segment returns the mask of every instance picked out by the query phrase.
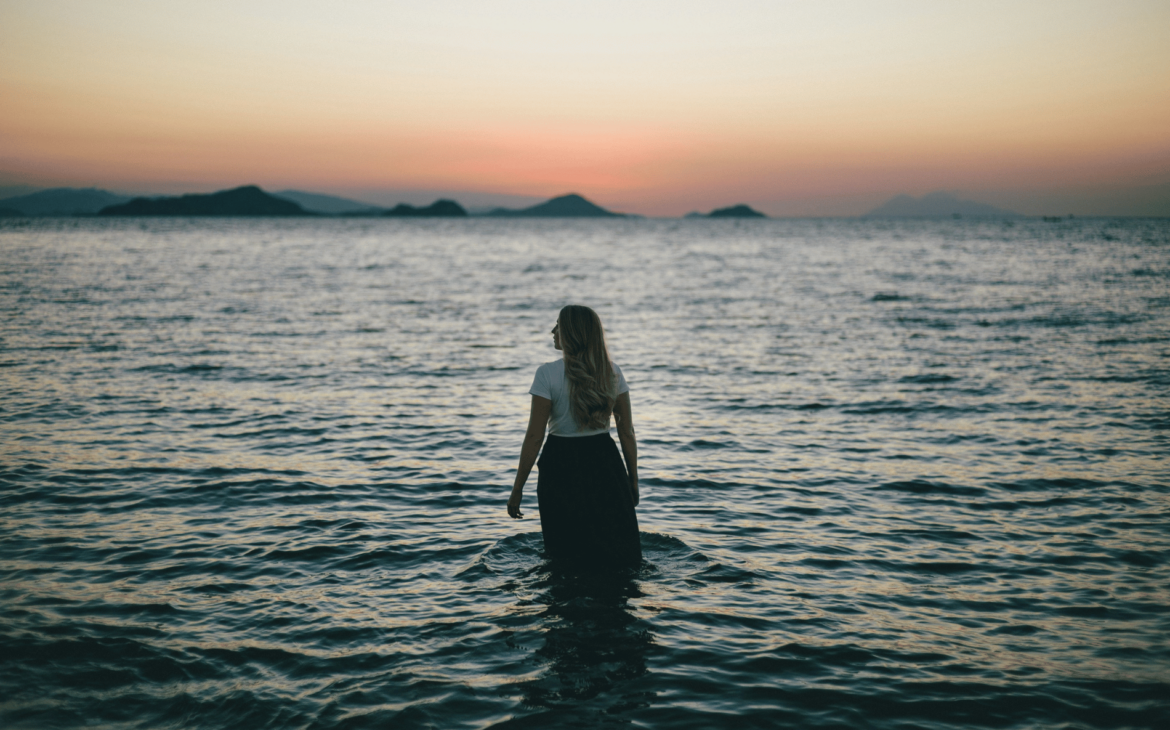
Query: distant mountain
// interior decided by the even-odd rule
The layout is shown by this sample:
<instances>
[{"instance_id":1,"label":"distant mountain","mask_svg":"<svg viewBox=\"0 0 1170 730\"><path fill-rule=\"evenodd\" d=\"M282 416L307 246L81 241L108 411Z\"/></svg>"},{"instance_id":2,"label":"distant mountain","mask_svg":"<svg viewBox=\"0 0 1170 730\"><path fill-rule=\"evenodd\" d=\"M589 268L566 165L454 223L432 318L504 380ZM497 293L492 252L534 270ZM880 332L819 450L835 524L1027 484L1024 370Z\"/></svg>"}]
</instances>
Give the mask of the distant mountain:
<instances>
[{"instance_id":1,"label":"distant mountain","mask_svg":"<svg viewBox=\"0 0 1170 730\"><path fill-rule=\"evenodd\" d=\"M920 218L943 217L975 217L1002 218L1019 217L1018 213L1002 209L986 204L956 198L944 192L935 192L917 199L907 195L898 195L862 217L916 217Z\"/></svg>"},{"instance_id":2,"label":"distant mountain","mask_svg":"<svg viewBox=\"0 0 1170 730\"><path fill-rule=\"evenodd\" d=\"M270 195L256 186L251 185L209 194L189 194L177 197L146 198L141 196L123 204L110 206L100 210L98 214L104 216L298 216L311 215L297 203Z\"/></svg>"},{"instance_id":3,"label":"distant mountain","mask_svg":"<svg viewBox=\"0 0 1170 730\"><path fill-rule=\"evenodd\" d=\"M35 192L43 190L43 188L27 185L18 184L14 185L0 185L0 199L26 195Z\"/></svg>"},{"instance_id":4,"label":"distant mountain","mask_svg":"<svg viewBox=\"0 0 1170 730\"><path fill-rule=\"evenodd\" d=\"M402 203L389 210L384 211L381 215L397 217L465 217L469 214L460 204L452 200L440 199L428 206L422 207L417 207Z\"/></svg>"},{"instance_id":5,"label":"distant mountain","mask_svg":"<svg viewBox=\"0 0 1170 730\"><path fill-rule=\"evenodd\" d=\"M60 216L91 215L108 206L123 203L131 199L126 196L95 188L78 189L74 188L54 188L0 200L0 207L12 209L26 216Z\"/></svg>"},{"instance_id":6,"label":"distant mountain","mask_svg":"<svg viewBox=\"0 0 1170 730\"><path fill-rule=\"evenodd\" d=\"M378 213L382 210L380 206L340 197L294 190L285 190L273 194L277 197L296 203L306 210L313 213L328 214Z\"/></svg>"},{"instance_id":7,"label":"distant mountain","mask_svg":"<svg viewBox=\"0 0 1170 730\"><path fill-rule=\"evenodd\" d=\"M497 208L488 212L487 216L514 217L626 217L621 214L614 213L598 206L577 194L567 194L524 209L515 209Z\"/></svg>"},{"instance_id":8,"label":"distant mountain","mask_svg":"<svg viewBox=\"0 0 1170 730\"><path fill-rule=\"evenodd\" d=\"M707 216L711 218L766 218L767 216L745 204L739 204L733 206L714 210Z\"/></svg>"}]
</instances>

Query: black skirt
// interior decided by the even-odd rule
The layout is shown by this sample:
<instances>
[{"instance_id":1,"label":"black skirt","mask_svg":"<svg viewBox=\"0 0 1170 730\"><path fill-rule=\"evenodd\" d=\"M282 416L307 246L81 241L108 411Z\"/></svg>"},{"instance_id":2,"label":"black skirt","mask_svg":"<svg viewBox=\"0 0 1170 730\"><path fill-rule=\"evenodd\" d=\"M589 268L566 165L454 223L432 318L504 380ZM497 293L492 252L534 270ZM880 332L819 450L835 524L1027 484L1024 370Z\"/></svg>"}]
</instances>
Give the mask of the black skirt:
<instances>
[{"instance_id":1,"label":"black skirt","mask_svg":"<svg viewBox=\"0 0 1170 730\"><path fill-rule=\"evenodd\" d=\"M538 462L538 502L546 554L555 563L576 570L598 570L638 566L642 560L638 525L626 470L617 448L609 432L584 437L547 437Z\"/></svg>"}]
</instances>

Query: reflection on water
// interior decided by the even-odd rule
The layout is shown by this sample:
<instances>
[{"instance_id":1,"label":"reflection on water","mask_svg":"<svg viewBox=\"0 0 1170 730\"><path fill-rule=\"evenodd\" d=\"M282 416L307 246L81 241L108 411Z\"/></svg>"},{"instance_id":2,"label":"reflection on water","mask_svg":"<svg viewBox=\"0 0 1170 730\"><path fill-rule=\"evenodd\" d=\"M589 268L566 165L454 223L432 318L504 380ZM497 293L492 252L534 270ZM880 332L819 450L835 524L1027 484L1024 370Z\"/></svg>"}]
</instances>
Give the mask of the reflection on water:
<instances>
[{"instance_id":1,"label":"reflection on water","mask_svg":"<svg viewBox=\"0 0 1170 730\"><path fill-rule=\"evenodd\" d=\"M581 573L564 570L545 559L540 533L528 533L498 542L478 562L480 580L505 579L496 585L516 599L506 612L510 617L508 646L524 654L514 672L523 678L504 686L501 695L517 699L521 705L507 726L550 723L560 726L596 726L613 722L627 712L644 706L655 697L647 682L637 683L648 674L648 656L654 644L652 615L637 604L645 597L639 584L661 574L650 559L663 554L661 536L643 535L647 557L640 568L601 573Z\"/></svg>"},{"instance_id":2,"label":"reflection on water","mask_svg":"<svg viewBox=\"0 0 1170 730\"><path fill-rule=\"evenodd\" d=\"M535 586L541 592L536 601L546 607L539 615L541 629L540 646L535 650L533 659L543 667L542 675L519 684L524 704L532 708L577 710L578 704L604 698L602 713L610 715L645 702L647 697L623 691L630 683L647 673L647 653L654 642L650 623L635 617L628 600L639 596L636 571L626 571L612 575L576 575L554 571L546 574Z\"/></svg>"}]
</instances>

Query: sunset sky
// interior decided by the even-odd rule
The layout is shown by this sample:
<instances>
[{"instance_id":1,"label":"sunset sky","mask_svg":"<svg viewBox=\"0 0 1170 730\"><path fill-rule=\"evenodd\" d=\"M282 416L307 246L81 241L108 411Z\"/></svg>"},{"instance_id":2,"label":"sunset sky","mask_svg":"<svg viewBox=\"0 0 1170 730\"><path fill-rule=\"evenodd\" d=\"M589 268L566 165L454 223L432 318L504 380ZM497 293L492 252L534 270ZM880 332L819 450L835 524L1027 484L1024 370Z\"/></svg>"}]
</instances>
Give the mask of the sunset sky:
<instances>
[{"instance_id":1,"label":"sunset sky","mask_svg":"<svg viewBox=\"0 0 1170 730\"><path fill-rule=\"evenodd\" d=\"M96 186L125 192L202 192L246 183L340 194L388 204L450 191L472 204L498 194L544 198L574 190L611 209L650 215L676 215L745 201L772 215L854 215L896 194L945 190L1026 213L1170 214L1170 3L1163 0L958 2L638 2L389 2L220 2L3 0L0 4L0 186Z\"/></svg>"}]
</instances>

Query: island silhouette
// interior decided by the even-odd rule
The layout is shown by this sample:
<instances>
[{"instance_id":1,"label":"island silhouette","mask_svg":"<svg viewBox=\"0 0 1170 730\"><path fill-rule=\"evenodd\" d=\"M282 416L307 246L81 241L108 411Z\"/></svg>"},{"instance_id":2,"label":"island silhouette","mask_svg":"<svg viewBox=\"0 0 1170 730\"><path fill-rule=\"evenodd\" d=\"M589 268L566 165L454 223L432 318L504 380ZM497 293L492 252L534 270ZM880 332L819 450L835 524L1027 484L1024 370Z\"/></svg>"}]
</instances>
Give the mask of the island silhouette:
<instances>
[{"instance_id":1,"label":"island silhouette","mask_svg":"<svg viewBox=\"0 0 1170 730\"><path fill-rule=\"evenodd\" d=\"M396 217L465 217L469 214L459 203L448 199L440 199L428 206L418 207L403 203L398 204L392 209L383 211L380 215Z\"/></svg>"},{"instance_id":2,"label":"island silhouette","mask_svg":"<svg viewBox=\"0 0 1170 730\"><path fill-rule=\"evenodd\" d=\"M738 204L733 206L717 209L707 215L711 218L766 218L767 216L745 204Z\"/></svg>"},{"instance_id":3,"label":"island silhouette","mask_svg":"<svg viewBox=\"0 0 1170 730\"><path fill-rule=\"evenodd\" d=\"M157 198L137 197L125 203L105 207L98 211L99 216L306 216L313 215L294 202L268 194L255 185L249 185L209 194L190 194L174 197L161 197Z\"/></svg>"},{"instance_id":4,"label":"island silhouette","mask_svg":"<svg viewBox=\"0 0 1170 730\"><path fill-rule=\"evenodd\" d=\"M455 200L440 199L425 207L401 203L390 210L342 198L299 191L285 191L280 195L271 195L254 184L214 193L151 198L138 197L116 205L108 205L95 212L103 216L294 216L321 215L405 217L468 217L468 211ZM528 208L516 210L498 208L486 214L490 216L517 217L626 217L596 205L577 194L568 194Z\"/></svg>"},{"instance_id":5,"label":"island silhouette","mask_svg":"<svg viewBox=\"0 0 1170 730\"><path fill-rule=\"evenodd\" d=\"M619 218L640 217L610 211L575 193L558 196L530 207L517 209L498 207L488 211L471 213L455 200L440 198L426 207L400 203L392 208L335 196L296 190L269 193L254 184L211 193L170 196L129 196L97 188L52 188L0 199L0 217L80 216L91 215L114 216L307 216L454 217ZM1013 211L957 197L945 192L934 192L918 198L899 194L859 218L918 218L967 217L1004 218L1025 217ZM684 218L768 218L761 212L741 203L706 213L690 212Z\"/></svg>"},{"instance_id":6,"label":"island silhouette","mask_svg":"<svg viewBox=\"0 0 1170 730\"><path fill-rule=\"evenodd\" d=\"M765 218L769 217L745 204L738 204L732 206L716 209L707 214L696 211L686 214L684 218L692 219L697 218Z\"/></svg>"},{"instance_id":7,"label":"island silhouette","mask_svg":"<svg viewBox=\"0 0 1170 730\"><path fill-rule=\"evenodd\" d=\"M519 209L495 208L484 215L499 217L628 217L623 214L611 212L595 204L578 194L570 193L527 208Z\"/></svg>"}]
</instances>

